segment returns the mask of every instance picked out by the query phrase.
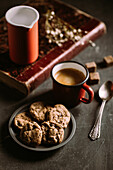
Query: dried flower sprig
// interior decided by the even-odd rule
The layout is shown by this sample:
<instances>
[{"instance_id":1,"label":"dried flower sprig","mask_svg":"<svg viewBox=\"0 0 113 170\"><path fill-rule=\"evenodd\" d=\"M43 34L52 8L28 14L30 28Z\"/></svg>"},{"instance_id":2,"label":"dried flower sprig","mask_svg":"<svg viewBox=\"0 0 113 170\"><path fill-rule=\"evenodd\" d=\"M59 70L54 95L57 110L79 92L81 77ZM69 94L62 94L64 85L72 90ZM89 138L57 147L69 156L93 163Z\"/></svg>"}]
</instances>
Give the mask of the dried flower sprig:
<instances>
[{"instance_id":1,"label":"dried flower sprig","mask_svg":"<svg viewBox=\"0 0 113 170\"><path fill-rule=\"evenodd\" d=\"M79 27L78 29L74 28L71 24L70 26L69 24L58 17L56 16L54 11L48 10L46 14L45 28L46 34L46 38L48 38L48 42L51 43L55 43L59 46L63 46L61 45L69 39L75 42L80 40L83 36L83 32ZM86 35L86 32L85 33Z\"/></svg>"}]
</instances>

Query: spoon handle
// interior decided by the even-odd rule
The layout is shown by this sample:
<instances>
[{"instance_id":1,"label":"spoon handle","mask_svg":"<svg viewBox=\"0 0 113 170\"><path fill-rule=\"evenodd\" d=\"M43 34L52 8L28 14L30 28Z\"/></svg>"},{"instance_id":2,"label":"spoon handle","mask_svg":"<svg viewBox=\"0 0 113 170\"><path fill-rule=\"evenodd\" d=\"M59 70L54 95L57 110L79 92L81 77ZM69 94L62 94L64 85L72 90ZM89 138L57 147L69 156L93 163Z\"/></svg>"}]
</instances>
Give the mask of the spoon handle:
<instances>
[{"instance_id":1,"label":"spoon handle","mask_svg":"<svg viewBox=\"0 0 113 170\"><path fill-rule=\"evenodd\" d=\"M99 138L100 136L101 123L102 117L103 112L106 101L107 100L103 100L103 101L100 108L98 115L94 124L94 125L89 134L89 137L93 140L95 140Z\"/></svg>"}]
</instances>

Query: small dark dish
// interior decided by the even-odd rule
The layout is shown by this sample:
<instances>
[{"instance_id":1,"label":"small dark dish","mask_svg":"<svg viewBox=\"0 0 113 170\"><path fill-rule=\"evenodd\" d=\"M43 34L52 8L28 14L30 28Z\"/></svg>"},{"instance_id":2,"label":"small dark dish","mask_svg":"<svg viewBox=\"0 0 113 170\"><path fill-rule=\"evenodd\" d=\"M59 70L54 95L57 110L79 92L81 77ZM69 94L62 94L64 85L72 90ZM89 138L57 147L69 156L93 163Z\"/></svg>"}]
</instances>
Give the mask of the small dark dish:
<instances>
[{"instance_id":1,"label":"small dark dish","mask_svg":"<svg viewBox=\"0 0 113 170\"><path fill-rule=\"evenodd\" d=\"M36 147L34 147L28 146L21 142L21 141L17 135L16 131L15 130L13 125L13 121L16 115L24 111L27 111L29 108L30 104L25 104L27 105L24 105L17 109L12 115L9 121L8 128L9 128L9 132L14 141L21 146L27 149L35 151L49 151L57 149L63 146L69 142L72 138L75 132L76 128L76 123L75 119L71 113L70 112L71 116L70 122L68 126L65 130L65 134L64 137L63 142L57 145L50 146L40 145Z\"/></svg>"}]
</instances>

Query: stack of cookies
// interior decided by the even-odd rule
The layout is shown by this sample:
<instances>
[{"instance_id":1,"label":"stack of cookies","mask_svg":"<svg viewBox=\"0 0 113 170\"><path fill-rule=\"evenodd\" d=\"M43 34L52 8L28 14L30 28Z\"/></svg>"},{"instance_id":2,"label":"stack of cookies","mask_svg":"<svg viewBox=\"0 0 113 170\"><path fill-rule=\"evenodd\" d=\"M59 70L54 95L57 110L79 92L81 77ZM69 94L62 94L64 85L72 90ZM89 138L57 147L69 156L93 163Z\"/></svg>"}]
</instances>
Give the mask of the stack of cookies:
<instances>
[{"instance_id":1,"label":"stack of cookies","mask_svg":"<svg viewBox=\"0 0 113 170\"><path fill-rule=\"evenodd\" d=\"M58 104L54 105L54 107L47 105L46 105L42 102L35 102L31 104L28 111L20 113L14 118L14 126L17 130L17 134L22 142L30 146L36 147L37 146L41 144L44 145L53 145L58 144L62 142L64 138L64 129L67 128L68 125L70 121L70 113L64 105L60 104Z\"/></svg>"}]
</instances>

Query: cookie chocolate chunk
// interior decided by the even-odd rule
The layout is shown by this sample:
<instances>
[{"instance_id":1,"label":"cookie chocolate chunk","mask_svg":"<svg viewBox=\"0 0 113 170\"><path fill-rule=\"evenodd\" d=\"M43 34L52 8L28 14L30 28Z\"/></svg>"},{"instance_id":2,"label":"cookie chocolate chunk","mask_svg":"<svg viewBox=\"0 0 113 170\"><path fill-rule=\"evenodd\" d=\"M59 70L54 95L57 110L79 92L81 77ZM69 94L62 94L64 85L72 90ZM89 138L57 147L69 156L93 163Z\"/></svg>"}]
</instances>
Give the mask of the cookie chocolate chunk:
<instances>
[{"instance_id":1,"label":"cookie chocolate chunk","mask_svg":"<svg viewBox=\"0 0 113 170\"><path fill-rule=\"evenodd\" d=\"M108 66L113 65L113 56L109 55L109 56L104 57L104 62L106 66Z\"/></svg>"},{"instance_id":2,"label":"cookie chocolate chunk","mask_svg":"<svg viewBox=\"0 0 113 170\"><path fill-rule=\"evenodd\" d=\"M47 118L49 121L53 121L60 124L63 128L67 128L67 126L70 120L70 113L66 108L64 105L60 104L56 104L48 113Z\"/></svg>"},{"instance_id":3,"label":"cookie chocolate chunk","mask_svg":"<svg viewBox=\"0 0 113 170\"><path fill-rule=\"evenodd\" d=\"M14 119L14 126L19 129L22 129L27 123L31 122L32 123L33 122L31 118L32 117L30 117L28 112L24 112L20 113L17 115L16 116Z\"/></svg>"},{"instance_id":4,"label":"cookie chocolate chunk","mask_svg":"<svg viewBox=\"0 0 113 170\"><path fill-rule=\"evenodd\" d=\"M87 68L89 72L95 72L97 68L97 66L95 62L93 61L94 62L89 62L84 65L87 67Z\"/></svg>"},{"instance_id":5,"label":"cookie chocolate chunk","mask_svg":"<svg viewBox=\"0 0 113 170\"><path fill-rule=\"evenodd\" d=\"M33 123L30 123L26 124L26 126L22 129L21 130L20 135L20 139L26 144L30 146L34 146L35 147L41 144L42 138L42 131L40 126L36 123L32 124Z\"/></svg>"},{"instance_id":6,"label":"cookie chocolate chunk","mask_svg":"<svg viewBox=\"0 0 113 170\"><path fill-rule=\"evenodd\" d=\"M93 72L95 73L90 73L89 76L89 83L93 85L94 84L95 84L99 83L100 79L99 73L97 72Z\"/></svg>"},{"instance_id":7,"label":"cookie chocolate chunk","mask_svg":"<svg viewBox=\"0 0 113 170\"><path fill-rule=\"evenodd\" d=\"M58 144L62 142L64 137L64 130L60 125L56 123L51 121L46 121L48 122L43 122L42 125L41 130L42 128L42 140L43 144L49 145L53 145Z\"/></svg>"},{"instance_id":8,"label":"cookie chocolate chunk","mask_svg":"<svg viewBox=\"0 0 113 170\"><path fill-rule=\"evenodd\" d=\"M45 121L46 116L47 108L45 107L43 102L35 102L31 104L30 109L30 113L33 118L38 121L41 122Z\"/></svg>"}]
</instances>

